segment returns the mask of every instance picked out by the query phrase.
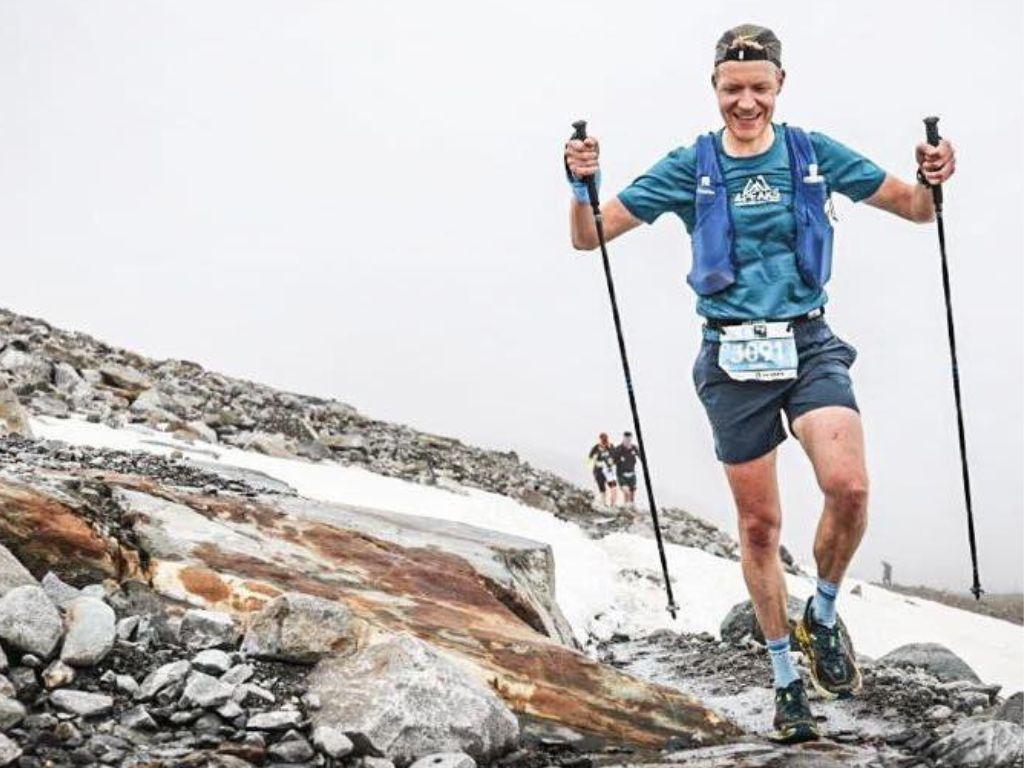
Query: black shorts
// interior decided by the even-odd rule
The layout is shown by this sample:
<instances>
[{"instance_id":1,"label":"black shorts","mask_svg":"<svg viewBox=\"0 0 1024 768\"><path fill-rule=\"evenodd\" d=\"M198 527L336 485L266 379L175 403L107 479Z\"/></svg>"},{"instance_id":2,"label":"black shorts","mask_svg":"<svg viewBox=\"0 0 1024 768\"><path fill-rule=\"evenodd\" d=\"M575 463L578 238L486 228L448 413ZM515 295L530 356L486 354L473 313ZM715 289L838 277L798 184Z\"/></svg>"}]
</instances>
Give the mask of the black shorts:
<instances>
[{"instance_id":1,"label":"black shorts","mask_svg":"<svg viewBox=\"0 0 1024 768\"><path fill-rule=\"evenodd\" d=\"M604 492L608 486L616 487L616 480L607 481L604 471L600 469L595 469L593 473L600 492Z\"/></svg>"},{"instance_id":2,"label":"black shorts","mask_svg":"<svg viewBox=\"0 0 1024 768\"><path fill-rule=\"evenodd\" d=\"M627 472L619 470L617 474L619 485L625 488L635 489L637 484L635 470Z\"/></svg>"}]
</instances>

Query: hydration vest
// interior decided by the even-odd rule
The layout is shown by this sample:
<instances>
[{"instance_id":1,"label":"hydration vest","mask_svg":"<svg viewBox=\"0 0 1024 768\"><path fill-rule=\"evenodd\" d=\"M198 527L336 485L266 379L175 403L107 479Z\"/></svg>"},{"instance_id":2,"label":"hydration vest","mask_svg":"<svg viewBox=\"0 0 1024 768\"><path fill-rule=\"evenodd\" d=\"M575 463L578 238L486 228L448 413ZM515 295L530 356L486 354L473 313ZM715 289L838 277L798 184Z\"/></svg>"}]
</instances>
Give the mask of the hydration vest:
<instances>
[{"instance_id":1,"label":"hydration vest","mask_svg":"<svg viewBox=\"0 0 1024 768\"><path fill-rule=\"evenodd\" d=\"M729 197L720 163L714 133L698 136L696 147L696 221L691 237L694 264L686 280L699 295L706 296L719 292L734 283L736 278L736 261L734 251L734 229L729 207ZM796 224L796 264L802 280L811 288L821 288L829 279L831 272L833 229L825 208L828 192L824 177L819 175L816 155L808 135L801 128L785 125L785 133L792 183L792 208Z\"/></svg>"}]
</instances>

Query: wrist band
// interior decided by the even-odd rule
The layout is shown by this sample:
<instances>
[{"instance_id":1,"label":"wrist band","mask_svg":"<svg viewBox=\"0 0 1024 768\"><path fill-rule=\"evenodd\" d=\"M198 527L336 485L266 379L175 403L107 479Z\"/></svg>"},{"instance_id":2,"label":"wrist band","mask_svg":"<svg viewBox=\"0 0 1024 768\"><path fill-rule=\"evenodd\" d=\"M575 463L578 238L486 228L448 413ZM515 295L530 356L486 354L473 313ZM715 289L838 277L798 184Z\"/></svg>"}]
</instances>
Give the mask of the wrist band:
<instances>
[{"instance_id":1,"label":"wrist band","mask_svg":"<svg viewBox=\"0 0 1024 768\"><path fill-rule=\"evenodd\" d=\"M590 204L589 194L585 180L578 179L573 175L568 166L567 161L564 161L566 177L571 187L573 196L576 201L582 204ZM600 168L594 176L595 189L599 189L601 181L601 173Z\"/></svg>"}]
</instances>

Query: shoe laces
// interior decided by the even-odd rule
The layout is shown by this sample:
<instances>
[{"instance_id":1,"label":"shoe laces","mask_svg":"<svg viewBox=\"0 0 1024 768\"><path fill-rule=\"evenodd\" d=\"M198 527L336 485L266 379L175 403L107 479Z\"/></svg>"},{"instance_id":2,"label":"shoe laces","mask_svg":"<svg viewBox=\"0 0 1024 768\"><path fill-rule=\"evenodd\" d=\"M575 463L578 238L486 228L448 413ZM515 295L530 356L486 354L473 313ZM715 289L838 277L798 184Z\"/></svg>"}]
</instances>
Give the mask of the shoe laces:
<instances>
[{"instance_id":1,"label":"shoe laces","mask_svg":"<svg viewBox=\"0 0 1024 768\"><path fill-rule=\"evenodd\" d=\"M845 672L846 664L846 658L844 652L839 629L837 624L831 627L816 623L814 635L814 642L822 662L827 668L841 672Z\"/></svg>"}]
</instances>

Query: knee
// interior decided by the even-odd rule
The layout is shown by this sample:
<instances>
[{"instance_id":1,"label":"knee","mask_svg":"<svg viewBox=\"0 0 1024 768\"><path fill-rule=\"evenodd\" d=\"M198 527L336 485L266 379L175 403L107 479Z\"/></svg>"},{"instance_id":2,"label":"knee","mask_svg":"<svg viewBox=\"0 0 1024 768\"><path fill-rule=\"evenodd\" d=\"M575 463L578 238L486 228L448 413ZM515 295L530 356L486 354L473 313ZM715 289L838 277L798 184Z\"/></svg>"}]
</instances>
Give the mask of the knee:
<instances>
[{"instance_id":1,"label":"knee","mask_svg":"<svg viewBox=\"0 0 1024 768\"><path fill-rule=\"evenodd\" d=\"M740 512L739 529L744 550L755 556L764 555L777 556L780 537L780 524L777 516L755 511Z\"/></svg>"},{"instance_id":2,"label":"knee","mask_svg":"<svg viewBox=\"0 0 1024 768\"><path fill-rule=\"evenodd\" d=\"M823 485L823 490L829 502L846 516L861 522L866 518L868 495L868 479L863 473L844 473L828 479Z\"/></svg>"}]
</instances>

